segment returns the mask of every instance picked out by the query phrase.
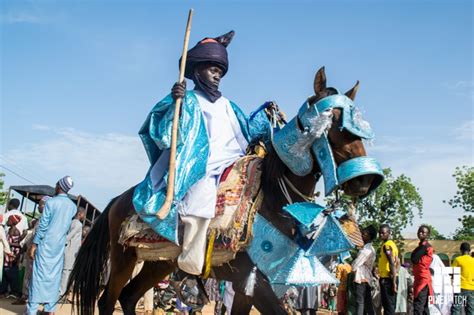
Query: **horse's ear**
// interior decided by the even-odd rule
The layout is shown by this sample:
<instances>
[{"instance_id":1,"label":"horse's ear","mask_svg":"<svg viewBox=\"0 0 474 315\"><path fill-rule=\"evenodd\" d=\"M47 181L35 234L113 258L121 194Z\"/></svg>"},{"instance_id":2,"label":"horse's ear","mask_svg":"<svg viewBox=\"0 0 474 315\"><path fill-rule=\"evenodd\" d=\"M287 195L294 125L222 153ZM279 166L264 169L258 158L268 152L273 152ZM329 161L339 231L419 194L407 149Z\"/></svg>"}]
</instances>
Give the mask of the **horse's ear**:
<instances>
[{"instance_id":1,"label":"horse's ear","mask_svg":"<svg viewBox=\"0 0 474 315\"><path fill-rule=\"evenodd\" d=\"M230 43L231 42L233 37L235 34L236 33L232 30L227 33L218 37L214 38L214 39L220 43L225 47L227 47Z\"/></svg>"},{"instance_id":2,"label":"horse's ear","mask_svg":"<svg viewBox=\"0 0 474 315\"><path fill-rule=\"evenodd\" d=\"M325 68L323 65L317 72L315 76L314 83L314 91L316 95L320 95L326 91L326 81Z\"/></svg>"},{"instance_id":3,"label":"horse's ear","mask_svg":"<svg viewBox=\"0 0 474 315\"><path fill-rule=\"evenodd\" d=\"M353 88L346 92L345 95L351 99L353 102L355 99L355 97L357 93L359 86L359 81L357 81Z\"/></svg>"}]
</instances>

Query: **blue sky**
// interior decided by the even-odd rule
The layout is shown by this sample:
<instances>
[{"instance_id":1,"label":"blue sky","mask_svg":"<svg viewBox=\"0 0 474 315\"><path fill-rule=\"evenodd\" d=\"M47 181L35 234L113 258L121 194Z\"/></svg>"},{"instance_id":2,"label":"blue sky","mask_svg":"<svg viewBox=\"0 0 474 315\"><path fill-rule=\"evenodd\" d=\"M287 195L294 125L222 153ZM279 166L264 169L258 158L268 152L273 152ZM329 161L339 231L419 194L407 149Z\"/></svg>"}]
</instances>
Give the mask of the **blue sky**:
<instances>
[{"instance_id":1,"label":"blue sky","mask_svg":"<svg viewBox=\"0 0 474 315\"><path fill-rule=\"evenodd\" d=\"M274 100L292 117L305 98L312 94L312 82L315 71L325 65L329 84L345 91L360 79L361 84L356 101L376 132L376 139L368 151L396 174L406 173L420 189L425 205L423 219L418 219L406 232L413 232L421 222L428 222L447 235L456 228L461 211L449 209L442 201L451 197L456 189L451 175L457 165L473 165L473 9L471 1L231 1L224 2L212 1L5 1L1 3L0 23L1 31L1 148L0 161L7 185L54 183L62 175L69 174L77 181L73 193L85 195L101 209L112 198L143 178L148 166L137 132L151 107L167 93L178 76L178 59L181 53L187 10L195 8L190 45L207 36L216 36L233 29L237 33L229 48L230 68L220 87L224 94L237 103L248 113L266 100Z\"/></svg>"}]
</instances>

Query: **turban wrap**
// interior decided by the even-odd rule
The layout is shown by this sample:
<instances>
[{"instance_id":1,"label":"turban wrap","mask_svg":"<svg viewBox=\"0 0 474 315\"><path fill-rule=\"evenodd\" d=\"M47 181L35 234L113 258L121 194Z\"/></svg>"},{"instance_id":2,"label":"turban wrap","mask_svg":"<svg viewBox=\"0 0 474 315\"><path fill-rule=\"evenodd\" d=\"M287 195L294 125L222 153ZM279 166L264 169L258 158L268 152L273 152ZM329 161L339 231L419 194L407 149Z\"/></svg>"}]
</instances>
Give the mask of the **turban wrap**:
<instances>
[{"instance_id":1,"label":"turban wrap","mask_svg":"<svg viewBox=\"0 0 474 315\"><path fill-rule=\"evenodd\" d=\"M57 183L62 190L67 193L73 186L74 184L72 179L70 176L66 176L62 178Z\"/></svg>"},{"instance_id":2,"label":"turban wrap","mask_svg":"<svg viewBox=\"0 0 474 315\"><path fill-rule=\"evenodd\" d=\"M20 215L12 215L8 217L7 225L9 225L14 226L20 222L21 220L22 219Z\"/></svg>"},{"instance_id":3,"label":"turban wrap","mask_svg":"<svg viewBox=\"0 0 474 315\"><path fill-rule=\"evenodd\" d=\"M216 38L206 38L197 43L195 46L188 51L187 56L185 72L185 77L192 80L198 89L204 92L211 102L215 102L222 94L216 88L207 82L196 72L196 68L199 64L206 63L210 63L219 67L223 72L222 77L226 74L229 64L227 50L226 48L232 39L234 32L230 30L230 32ZM179 61L181 62L181 57Z\"/></svg>"}]
</instances>

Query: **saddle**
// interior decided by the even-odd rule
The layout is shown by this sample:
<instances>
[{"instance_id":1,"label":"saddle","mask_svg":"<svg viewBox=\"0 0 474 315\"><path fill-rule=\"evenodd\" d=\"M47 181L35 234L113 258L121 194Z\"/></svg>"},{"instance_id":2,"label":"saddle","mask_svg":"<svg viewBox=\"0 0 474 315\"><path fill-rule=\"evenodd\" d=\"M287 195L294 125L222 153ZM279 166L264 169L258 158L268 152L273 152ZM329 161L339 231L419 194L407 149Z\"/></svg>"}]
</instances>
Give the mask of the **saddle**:
<instances>
[{"instance_id":1,"label":"saddle","mask_svg":"<svg viewBox=\"0 0 474 315\"><path fill-rule=\"evenodd\" d=\"M208 231L208 246L206 256L206 266L219 266L234 259L237 252L244 249L252 239L252 226L255 215L261 204L263 197L260 189L261 183L262 163L263 159L257 155L246 155L238 160L224 171L218 187L215 217L211 220ZM135 247L138 259L146 261L171 260L176 259L181 252L181 247L167 240L154 232L146 223L141 220L137 214L133 214L122 223L119 243L126 247ZM181 243L184 227L179 225L178 235Z\"/></svg>"}]
</instances>

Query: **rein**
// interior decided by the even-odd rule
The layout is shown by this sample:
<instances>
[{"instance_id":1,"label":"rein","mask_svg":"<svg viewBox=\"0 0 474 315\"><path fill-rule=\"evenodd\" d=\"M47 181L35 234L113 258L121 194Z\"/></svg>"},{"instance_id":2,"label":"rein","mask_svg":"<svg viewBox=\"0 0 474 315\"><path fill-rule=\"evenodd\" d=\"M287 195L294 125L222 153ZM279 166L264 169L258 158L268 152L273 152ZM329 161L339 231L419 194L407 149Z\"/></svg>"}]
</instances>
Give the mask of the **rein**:
<instances>
[{"instance_id":1,"label":"rein","mask_svg":"<svg viewBox=\"0 0 474 315\"><path fill-rule=\"evenodd\" d=\"M308 202L314 202L316 199L317 194L312 195L314 196L309 196L303 193L294 186L288 178L284 175L282 177L278 178L278 183L280 188L282 192L289 204L293 204L292 198L289 194L287 186L295 193L305 201Z\"/></svg>"}]
</instances>

